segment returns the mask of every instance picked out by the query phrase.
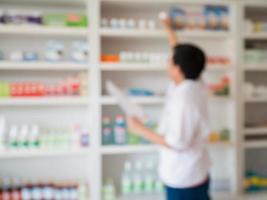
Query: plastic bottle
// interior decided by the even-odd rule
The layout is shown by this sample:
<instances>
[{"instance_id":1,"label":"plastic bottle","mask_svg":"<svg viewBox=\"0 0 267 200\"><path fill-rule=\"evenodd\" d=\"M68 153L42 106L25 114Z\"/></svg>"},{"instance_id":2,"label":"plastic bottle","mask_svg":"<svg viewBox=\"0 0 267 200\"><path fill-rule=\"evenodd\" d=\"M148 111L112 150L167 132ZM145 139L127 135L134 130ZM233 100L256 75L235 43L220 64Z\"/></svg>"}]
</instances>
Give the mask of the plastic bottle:
<instances>
[{"instance_id":1,"label":"plastic bottle","mask_svg":"<svg viewBox=\"0 0 267 200\"><path fill-rule=\"evenodd\" d=\"M103 117L102 132L102 144L105 145L109 145L114 143L113 140L113 134L112 127L111 118L109 116L105 116Z\"/></svg>"},{"instance_id":2,"label":"plastic bottle","mask_svg":"<svg viewBox=\"0 0 267 200\"><path fill-rule=\"evenodd\" d=\"M153 161L148 161L145 163L144 178L144 193L148 194L152 194L154 191L156 178L155 174Z\"/></svg>"},{"instance_id":3,"label":"plastic bottle","mask_svg":"<svg viewBox=\"0 0 267 200\"><path fill-rule=\"evenodd\" d=\"M28 140L29 144L29 147L36 148L40 145L39 138L39 136L40 134L38 125L33 125L30 130L29 139L28 137L29 141Z\"/></svg>"},{"instance_id":4,"label":"plastic bottle","mask_svg":"<svg viewBox=\"0 0 267 200\"><path fill-rule=\"evenodd\" d=\"M143 192L144 183L143 176L143 166L142 162L138 161L136 161L134 166L133 185L133 193L136 195L141 195Z\"/></svg>"},{"instance_id":5,"label":"plastic bottle","mask_svg":"<svg viewBox=\"0 0 267 200\"><path fill-rule=\"evenodd\" d=\"M84 200L88 199L89 194L88 193L87 185L85 183L81 182L80 182L78 186L78 200Z\"/></svg>"},{"instance_id":6,"label":"plastic bottle","mask_svg":"<svg viewBox=\"0 0 267 200\"><path fill-rule=\"evenodd\" d=\"M18 127L16 125L12 125L14 126L11 126L8 139L8 143L10 148L16 148L18 145L18 132L19 134Z\"/></svg>"},{"instance_id":7,"label":"plastic bottle","mask_svg":"<svg viewBox=\"0 0 267 200\"><path fill-rule=\"evenodd\" d=\"M26 125L22 125L22 126L19 133L18 140L18 146L19 148L23 148L28 147L28 139L30 131L29 126L25 124Z\"/></svg>"},{"instance_id":8,"label":"plastic bottle","mask_svg":"<svg viewBox=\"0 0 267 200\"><path fill-rule=\"evenodd\" d=\"M124 170L122 175L121 184L121 192L123 196L128 196L132 194L133 184L132 177L133 179L132 174L132 166L131 162L127 161L124 164Z\"/></svg>"},{"instance_id":9,"label":"plastic bottle","mask_svg":"<svg viewBox=\"0 0 267 200\"><path fill-rule=\"evenodd\" d=\"M109 179L104 186L103 191L103 200L116 200L116 191L113 181L110 179Z\"/></svg>"},{"instance_id":10,"label":"plastic bottle","mask_svg":"<svg viewBox=\"0 0 267 200\"><path fill-rule=\"evenodd\" d=\"M31 190L31 185L30 184L26 184L25 187L24 185L21 191L22 200L31 200L32 199Z\"/></svg>"},{"instance_id":11,"label":"plastic bottle","mask_svg":"<svg viewBox=\"0 0 267 200\"><path fill-rule=\"evenodd\" d=\"M121 145L126 144L127 138L127 131L126 122L123 116L118 115L116 118L114 128L114 140L115 144Z\"/></svg>"},{"instance_id":12,"label":"plastic bottle","mask_svg":"<svg viewBox=\"0 0 267 200\"><path fill-rule=\"evenodd\" d=\"M21 200L22 194L21 196L21 192L20 183L18 179L12 179L11 190L11 194L12 198L10 199L15 200Z\"/></svg>"}]
</instances>

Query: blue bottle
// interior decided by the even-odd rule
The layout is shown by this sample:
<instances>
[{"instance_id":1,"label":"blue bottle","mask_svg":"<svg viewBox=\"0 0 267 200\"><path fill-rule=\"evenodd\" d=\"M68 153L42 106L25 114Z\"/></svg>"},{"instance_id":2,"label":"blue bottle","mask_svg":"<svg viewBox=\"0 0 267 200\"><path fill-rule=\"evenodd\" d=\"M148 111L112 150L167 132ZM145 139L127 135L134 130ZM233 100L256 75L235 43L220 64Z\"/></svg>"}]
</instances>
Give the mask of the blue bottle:
<instances>
[{"instance_id":1,"label":"blue bottle","mask_svg":"<svg viewBox=\"0 0 267 200\"><path fill-rule=\"evenodd\" d=\"M102 144L105 145L110 145L114 143L113 140L113 134L112 125L111 118L107 116L105 116L103 117L102 126Z\"/></svg>"},{"instance_id":2,"label":"blue bottle","mask_svg":"<svg viewBox=\"0 0 267 200\"><path fill-rule=\"evenodd\" d=\"M127 127L126 122L123 116L118 115L116 118L114 126L114 143L118 145L122 145L126 144L127 138Z\"/></svg>"}]
</instances>

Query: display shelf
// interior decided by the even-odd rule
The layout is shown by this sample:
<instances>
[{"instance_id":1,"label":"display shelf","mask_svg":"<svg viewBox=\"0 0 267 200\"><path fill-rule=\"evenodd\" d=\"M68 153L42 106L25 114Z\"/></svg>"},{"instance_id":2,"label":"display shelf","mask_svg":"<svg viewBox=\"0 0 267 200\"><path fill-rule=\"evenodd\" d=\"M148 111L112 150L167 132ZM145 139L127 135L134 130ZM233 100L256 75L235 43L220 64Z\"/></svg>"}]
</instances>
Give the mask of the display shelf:
<instances>
[{"instance_id":1,"label":"display shelf","mask_svg":"<svg viewBox=\"0 0 267 200\"><path fill-rule=\"evenodd\" d=\"M267 97L246 97L245 102L248 103L267 103Z\"/></svg>"},{"instance_id":2,"label":"display shelf","mask_svg":"<svg viewBox=\"0 0 267 200\"><path fill-rule=\"evenodd\" d=\"M18 25L19 26L11 25L0 25L0 35L4 35L2 34L9 35L21 35L19 36L26 35L30 35L47 36L45 35L52 36L64 36L83 37L87 37L89 32L89 29L85 28L80 28L60 27L59 28L53 27L36 26Z\"/></svg>"},{"instance_id":3,"label":"display shelf","mask_svg":"<svg viewBox=\"0 0 267 200\"><path fill-rule=\"evenodd\" d=\"M162 65L158 64L152 64L134 63L102 63L101 66L101 70L104 71L165 71L167 70L167 66L163 64ZM225 65L208 65L206 70L211 72L214 71L221 71L223 72L234 69L233 68L233 67L229 65L223 66Z\"/></svg>"},{"instance_id":4,"label":"display shelf","mask_svg":"<svg viewBox=\"0 0 267 200\"><path fill-rule=\"evenodd\" d=\"M209 0L134 0L136 1L128 0L101 0L102 3L113 3L111 4L117 3L121 4L123 3L140 4L149 3L170 4L174 4L172 3L178 4L176 3L185 4L196 4L201 5L209 4L213 5L211 4L219 5L217 4L224 5L228 5L229 1L230 0L213 0L212 2Z\"/></svg>"},{"instance_id":5,"label":"display shelf","mask_svg":"<svg viewBox=\"0 0 267 200\"><path fill-rule=\"evenodd\" d=\"M162 104L164 101L164 97L130 97L131 101L136 103L143 104ZM101 103L104 105L117 105L118 103L116 99L112 97L108 96L103 96L101 99Z\"/></svg>"},{"instance_id":6,"label":"display shelf","mask_svg":"<svg viewBox=\"0 0 267 200\"><path fill-rule=\"evenodd\" d=\"M102 154L105 155L123 154L127 154L144 153L156 153L158 148L156 145L151 145L147 144L149 145L123 145L119 146L115 145L106 146L102 146L101 151Z\"/></svg>"},{"instance_id":7,"label":"display shelf","mask_svg":"<svg viewBox=\"0 0 267 200\"><path fill-rule=\"evenodd\" d=\"M13 62L5 61L1 62L0 60L0 70L12 70L16 71L23 70L29 70L36 71L40 70L59 71L75 71L86 70L90 69L89 64L80 63L64 62L53 63L45 62Z\"/></svg>"},{"instance_id":8,"label":"display shelf","mask_svg":"<svg viewBox=\"0 0 267 200\"><path fill-rule=\"evenodd\" d=\"M105 28L101 29L101 36L104 37L120 37L120 38L124 37L129 38L127 37L140 38L147 38L145 37L154 38L164 38L166 37L165 33L161 30L141 30L135 29L137 30L125 29L120 29ZM222 31L188 31L184 30L186 31L177 31L177 36L178 34L180 38L206 38L210 39L227 38L231 37L231 36L230 32Z\"/></svg>"},{"instance_id":9,"label":"display shelf","mask_svg":"<svg viewBox=\"0 0 267 200\"><path fill-rule=\"evenodd\" d=\"M267 40L267 33L246 33L244 37L245 39L250 40Z\"/></svg>"},{"instance_id":10,"label":"display shelf","mask_svg":"<svg viewBox=\"0 0 267 200\"><path fill-rule=\"evenodd\" d=\"M157 151L159 147L160 146L148 144L146 145L120 145L122 146L116 145L112 145L102 146L101 150L103 155L122 154L127 154L142 153L146 153L146 152L150 153L157 152ZM208 144L208 147L213 149L216 148L227 148L234 147L233 143L227 142L217 142L219 143L214 143Z\"/></svg>"},{"instance_id":11,"label":"display shelf","mask_svg":"<svg viewBox=\"0 0 267 200\"><path fill-rule=\"evenodd\" d=\"M210 196L214 199L219 200L235 200L239 199L236 197L238 196L234 194L229 191L230 192L224 191L211 191L210 194L211 192Z\"/></svg>"},{"instance_id":12,"label":"display shelf","mask_svg":"<svg viewBox=\"0 0 267 200\"><path fill-rule=\"evenodd\" d=\"M249 71L253 72L256 71L254 72L261 71L267 71L267 63L265 64L246 64L244 69L245 71Z\"/></svg>"},{"instance_id":13,"label":"display shelf","mask_svg":"<svg viewBox=\"0 0 267 200\"><path fill-rule=\"evenodd\" d=\"M89 98L83 97L39 97L41 98L35 97L37 98L31 97L26 97L24 98L0 98L0 106L79 106L88 105L90 102Z\"/></svg>"},{"instance_id":14,"label":"display shelf","mask_svg":"<svg viewBox=\"0 0 267 200\"><path fill-rule=\"evenodd\" d=\"M90 148L83 148L78 149L74 149L56 150L49 150L45 149L35 150L13 150L7 151L9 150L1 151L0 155L0 159L19 159L34 158L53 157L57 157L76 156L85 155L85 156L90 154Z\"/></svg>"},{"instance_id":15,"label":"display shelf","mask_svg":"<svg viewBox=\"0 0 267 200\"><path fill-rule=\"evenodd\" d=\"M130 63L102 63L101 66L101 70L106 71L161 71L166 70L166 67L162 66L164 65L154 64Z\"/></svg>"},{"instance_id":16,"label":"display shelf","mask_svg":"<svg viewBox=\"0 0 267 200\"><path fill-rule=\"evenodd\" d=\"M165 195L143 195L142 198L142 200L162 200L164 196ZM133 194L131 197L123 197L121 196L117 197L117 200L140 200L140 196L136 196L136 198Z\"/></svg>"},{"instance_id":17,"label":"display shelf","mask_svg":"<svg viewBox=\"0 0 267 200\"><path fill-rule=\"evenodd\" d=\"M86 0L57 0L58 1L50 0L1 0L1 2L6 3L14 3L27 4L31 3L29 4L41 4L39 3L44 4L61 5L61 6L64 5L68 5L72 6L79 5L84 5L86 4Z\"/></svg>"},{"instance_id":18,"label":"display shelf","mask_svg":"<svg viewBox=\"0 0 267 200\"><path fill-rule=\"evenodd\" d=\"M261 127L259 128L245 128L244 132L246 136L247 135L267 135L267 127Z\"/></svg>"},{"instance_id":19,"label":"display shelf","mask_svg":"<svg viewBox=\"0 0 267 200\"><path fill-rule=\"evenodd\" d=\"M257 192L253 193L247 193L242 195L240 199L240 200L244 200L242 199L247 200L266 200L267 192Z\"/></svg>"},{"instance_id":20,"label":"display shelf","mask_svg":"<svg viewBox=\"0 0 267 200\"><path fill-rule=\"evenodd\" d=\"M267 141L246 141L244 145L245 148L267 148Z\"/></svg>"},{"instance_id":21,"label":"display shelf","mask_svg":"<svg viewBox=\"0 0 267 200\"><path fill-rule=\"evenodd\" d=\"M163 104L164 102L164 97L130 97L131 100L136 103L141 104ZM105 105L117 105L118 103L115 98L108 96L102 96L101 101L102 104ZM214 96L210 96L209 99L209 101L221 102L225 102L226 103L231 101L233 99L230 97L224 97Z\"/></svg>"}]
</instances>

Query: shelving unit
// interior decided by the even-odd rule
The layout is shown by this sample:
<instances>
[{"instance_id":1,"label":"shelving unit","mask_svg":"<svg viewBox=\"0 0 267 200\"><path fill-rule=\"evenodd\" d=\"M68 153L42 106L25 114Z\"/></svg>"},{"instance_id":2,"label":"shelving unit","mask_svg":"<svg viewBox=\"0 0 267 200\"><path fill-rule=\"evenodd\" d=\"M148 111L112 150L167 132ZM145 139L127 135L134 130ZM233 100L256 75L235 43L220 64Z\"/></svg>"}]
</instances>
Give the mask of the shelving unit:
<instances>
[{"instance_id":1,"label":"shelving unit","mask_svg":"<svg viewBox=\"0 0 267 200\"><path fill-rule=\"evenodd\" d=\"M90 85L90 97L15 98L11 99L0 98L0 112L16 119L21 115L21 120L26 119L43 121L33 111L47 112L51 110L51 121L54 115L61 114L56 120L60 122L78 116L90 127L91 139L90 149L72 149L53 151L42 150L11 152L4 152L0 153L1 164L0 169L18 174L24 173L18 168L10 167L21 162L29 162L29 164L38 160L39 164L34 163L33 168L43 165L43 167L49 169L49 159L54 159L60 164L64 159L64 165L62 169L68 168L68 162L72 163L70 171L65 175L85 176L90 183L91 194L90 199L95 200L101 200L102 187L106 177L105 166L111 166L113 158L119 158L121 162L116 163L120 169L123 160L149 155L156 156L158 147L151 145L102 146L102 115L108 114L115 115L120 112L116 100L106 94L104 85L106 80L112 78L116 84L116 79L123 81L122 86L142 86L149 79L158 80L147 87L164 89L166 85L165 66L158 64L122 63L101 63L100 58L102 53L111 51L112 53L129 48L135 50L145 49L152 50L157 49L168 52L169 48L166 43L165 34L160 30L121 30L101 28L100 21L102 17L117 15L110 8L118 9L122 6L129 10L137 9L141 12L151 11L150 5L158 10L182 4L189 5L200 5L211 4L228 6L231 11L231 30L227 32L201 31L194 32L188 31L182 31L176 32L183 42L192 42L198 44L209 52L213 50L215 46L224 53L231 56L232 62L229 66L212 65L208 67L206 77L224 74L230 74L232 79L231 86L231 93L229 97L210 97L211 110L213 110L213 104L218 107L211 121L217 126L230 126L232 137L230 143L221 143L211 144L209 148L213 158L219 158L214 162L218 168L211 175L225 175L230 181L230 191L224 192L217 192L213 194L215 200L245 199L252 200L266 199L266 195L248 195L243 193L243 188L246 154L246 150L267 148L267 143L263 141L245 141L245 136L252 136L256 134L263 135L267 133L267 128L244 128L245 119L243 119L247 106L263 104L267 103L267 98L247 98L241 93L246 73L252 73L259 72L266 73L267 65L255 65L243 63L244 45L246 41L261 40L267 40L267 34L250 34L244 33L241 38L239 27L241 23L244 30L245 8L249 6L267 6L266 2L262 0L249 1L215 0L211 2L207 0L77 0L1 0L0 7L2 3L15 7L19 5L31 8L35 6L57 7L71 9L85 10L90 20L90 28L55 28L27 26L0 26L0 43L2 38L8 39L9 35L16 40L32 40L37 41L55 37L64 40L70 40L80 38L90 42L90 62L78 64L66 61L59 63L36 62L38 63L0 61L0 71L3 72L2 78L8 73L7 77L13 75L20 78L20 74L31 76L44 73L56 74L75 73L80 71L87 72ZM131 98L133 102L140 104L153 116L158 116L164 102L164 96L155 97L143 97ZM48 176L50 170L44 170L43 175ZM62 177L66 171L57 170ZM80 166L91 166L80 171ZM155 18L158 14L152 12L151 17ZM146 197L152 200L162 197ZM215 115L221 112L226 115L220 116ZM121 13L122 17L128 15Z\"/></svg>"},{"instance_id":2,"label":"shelving unit","mask_svg":"<svg viewBox=\"0 0 267 200\"><path fill-rule=\"evenodd\" d=\"M94 72L93 58L83 63L72 62L70 56L70 45L72 41L83 40L89 43L88 49L90 53L92 48L90 41L93 35L90 30L91 26L87 28L66 27L30 26L24 25L0 25L0 37L1 49L6 53L5 58L12 50L31 51L36 51L39 55L40 62L22 62L0 61L0 81L23 81L28 80L48 82L55 82L69 75L74 75L80 72L86 73L89 84L88 92L90 96L66 96L32 97L0 98L0 109L1 115L5 115L9 123L26 124L37 124L46 127L70 126L76 122L89 129L91 136L91 144L90 148L85 147L49 149L42 148L30 149L7 149L0 152L0 176L7 177L22 178L34 180L46 180L48 176L57 179L63 179L80 180L84 181L90 185L90 190L94 191L94 181L91 164L95 157L96 153L93 142L95 136L92 124L93 111L91 109L93 105L92 100L94 97L91 91L91 83ZM1 9L19 9L48 11L73 12L82 12L86 14L92 24L96 24L91 15L91 5L96 1L86 0L60 0L56 1L48 0L13 0L9 1L3 0L0 4ZM58 40L63 42L67 51L63 62L45 62L43 56L45 42L49 40ZM92 192L90 199L99 199Z\"/></svg>"},{"instance_id":3,"label":"shelving unit","mask_svg":"<svg viewBox=\"0 0 267 200\"><path fill-rule=\"evenodd\" d=\"M248 49L258 49L257 44L261 43L263 46L267 38L267 34L263 32L249 32L248 29L246 20L258 21L262 21L264 16L262 11L267 9L267 5L265 1L257 0L252 2L247 0L240 2L241 29L244 33L240 40L240 50L239 54L240 60L240 89L243 91L240 94L240 145L240 172L241 182L245 182L245 175L248 171L261 174L262 172L264 175L267 163L262 161L264 152L266 152L267 144L265 136L267 132L265 126L256 125L250 126L250 123L262 124L260 120L264 120L264 117L259 113L264 112L265 103L267 103L267 99L262 96L252 96L248 97L245 92L246 92L245 83L249 82L257 85L260 84L266 85L266 84L261 77L266 73L266 67L265 63L251 63L253 62L246 63L245 52ZM251 200L258 200L266 198L266 192L257 192L250 194L247 193L243 187L241 199L244 198Z\"/></svg>"}]
</instances>

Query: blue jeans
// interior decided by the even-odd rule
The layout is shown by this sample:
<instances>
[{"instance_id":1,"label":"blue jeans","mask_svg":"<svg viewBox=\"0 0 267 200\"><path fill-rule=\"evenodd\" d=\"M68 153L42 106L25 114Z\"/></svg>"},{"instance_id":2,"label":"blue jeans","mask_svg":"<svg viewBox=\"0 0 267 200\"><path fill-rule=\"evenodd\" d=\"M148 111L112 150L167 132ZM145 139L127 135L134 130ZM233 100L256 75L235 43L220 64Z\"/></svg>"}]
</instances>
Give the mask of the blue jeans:
<instances>
[{"instance_id":1,"label":"blue jeans","mask_svg":"<svg viewBox=\"0 0 267 200\"><path fill-rule=\"evenodd\" d=\"M195 187L189 188L172 188L168 186L165 186L167 200L210 200L209 193L209 180L206 181L206 182L201 185Z\"/></svg>"}]
</instances>

